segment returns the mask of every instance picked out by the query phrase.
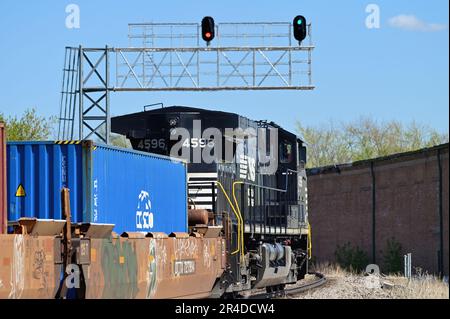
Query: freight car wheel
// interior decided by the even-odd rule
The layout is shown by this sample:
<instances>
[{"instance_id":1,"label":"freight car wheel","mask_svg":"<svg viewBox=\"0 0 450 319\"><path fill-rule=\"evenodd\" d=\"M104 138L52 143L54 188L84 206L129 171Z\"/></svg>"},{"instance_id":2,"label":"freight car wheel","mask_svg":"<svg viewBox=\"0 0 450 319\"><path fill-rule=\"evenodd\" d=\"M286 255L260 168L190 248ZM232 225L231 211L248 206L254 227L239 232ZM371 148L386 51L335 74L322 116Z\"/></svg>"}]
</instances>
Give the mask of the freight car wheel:
<instances>
[{"instance_id":1,"label":"freight car wheel","mask_svg":"<svg viewBox=\"0 0 450 319\"><path fill-rule=\"evenodd\" d=\"M266 287L266 292L275 296L282 296L284 294L284 290L285 286L284 284L279 284L281 285L270 286Z\"/></svg>"},{"instance_id":2,"label":"freight car wheel","mask_svg":"<svg viewBox=\"0 0 450 319\"><path fill-rule=\"evenodd\" d=\"M229 293L224 293L221 298L224 299L237 299L242 297L236 292L231 292Z\"/></svg>"},{"instance_id":3,"label":"freight car wheel","mask_svg":"<svg viewBox=\"0 0 450 319\"><path fill-rule=\"evenodd\" d=\"M305 279L306 273L307 275L307 270L306 266L303 266L299 271L297 275L297 281Z\"/></svg>"},{"instance_id":4,"label":"freight car wheel","mask_svg":"<svg viewBox=\"0 0 450 319\"><path fill-rule=\"evenodd\" d=\"M283 284L283 290L274 290L275 287L281 287L279 286L274 286L266 287L266 293L257 292L245 298L252 299L266 299L270 298L283 297L295 294L316 288L325 284L327 281L326 277L320 273L310 273L311 275L315 275L316 279L315 281L306 283L298 283L293 285L295 287L290 288L292 285L289 285L287 290Z\"/></svg>"},{"instance_id":5,"label":"freight car wheel","mask_svg":"<svg viewBox=\"0 0 450 319\"><path fill-rule=\"evenodd\" d=\"M307 273L307 264L306 259L304 259L298 264L300 264L300 268L299 266L297 276L297 281L302 280L304 279Z\"/></svg>"}]
</instances>

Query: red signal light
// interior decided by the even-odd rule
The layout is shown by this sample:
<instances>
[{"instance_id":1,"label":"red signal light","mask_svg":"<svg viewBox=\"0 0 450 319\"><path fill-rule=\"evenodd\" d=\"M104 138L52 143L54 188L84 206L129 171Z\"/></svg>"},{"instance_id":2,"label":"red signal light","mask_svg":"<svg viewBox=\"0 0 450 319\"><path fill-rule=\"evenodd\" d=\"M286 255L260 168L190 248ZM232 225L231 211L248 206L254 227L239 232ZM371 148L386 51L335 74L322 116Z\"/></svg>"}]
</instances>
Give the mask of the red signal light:
<instances>
[{"instance_id":1,"label":"red signal light","mask_svg":"<svg viewBox=\"0 0 450 319\"><path fill-rule=\"evenodd\" d=\"M202 39L208 43L214 39L215 35L215 28L214 19L211 17L205 17L202 19L201 26L201 31Z\"/></svg>"}]
</instances>

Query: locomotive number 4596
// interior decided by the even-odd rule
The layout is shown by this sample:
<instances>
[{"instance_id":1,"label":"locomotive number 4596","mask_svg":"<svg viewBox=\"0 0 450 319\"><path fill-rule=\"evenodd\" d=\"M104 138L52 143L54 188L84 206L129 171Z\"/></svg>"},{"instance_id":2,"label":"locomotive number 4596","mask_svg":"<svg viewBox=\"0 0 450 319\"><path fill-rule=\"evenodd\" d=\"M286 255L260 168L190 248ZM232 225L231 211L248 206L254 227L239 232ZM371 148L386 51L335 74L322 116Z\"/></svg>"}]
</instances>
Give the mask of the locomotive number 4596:
<instances>
[{"instance_id":1,"label":"locomotive number 4596","mask_svg":"<svg viewBox=\"0 0 450 319\"><path fill-rule=\"evenodd\" d=\"M198 147L203 148L207 147L207 146L211 148L214 147L214 140L210 139L202 138L192 138L188 139L185 139L182 145L185 147L190 148L188 147L196 148Z\"/></svg>"},{"instance_id":2,"label":"locomotive number 4596","mask_svg":"<svg viewBox=\"0 0 450 319\"><path fill-rule=\"evenodd\" d=\"M165 149L166 145L165 139L161 138L159 139L142 139L138 144L138 149L144 150L159 149Z\"/></svg>"}]
</instances>

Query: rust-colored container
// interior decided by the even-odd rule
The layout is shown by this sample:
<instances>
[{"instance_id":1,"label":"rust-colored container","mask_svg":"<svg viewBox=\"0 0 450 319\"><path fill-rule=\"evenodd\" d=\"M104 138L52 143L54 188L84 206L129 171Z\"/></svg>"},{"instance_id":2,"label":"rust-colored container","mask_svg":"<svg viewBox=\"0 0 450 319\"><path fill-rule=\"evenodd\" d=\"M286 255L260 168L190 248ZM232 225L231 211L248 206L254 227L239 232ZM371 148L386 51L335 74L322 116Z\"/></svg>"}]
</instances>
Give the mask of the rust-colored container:
<instances>
[{"instance_id":1,"label":"rust-colored container","mask_svg":"<svg viewBox=\"0 0 450 319\"><path fill-rule=\"evenodd\" d=\"M7 206L6 201L7 200L6 193L6 131L4 123L0 123L0 234L6 233L7 221L7 214L6 210Z\"/></svg>"}]
</instances>

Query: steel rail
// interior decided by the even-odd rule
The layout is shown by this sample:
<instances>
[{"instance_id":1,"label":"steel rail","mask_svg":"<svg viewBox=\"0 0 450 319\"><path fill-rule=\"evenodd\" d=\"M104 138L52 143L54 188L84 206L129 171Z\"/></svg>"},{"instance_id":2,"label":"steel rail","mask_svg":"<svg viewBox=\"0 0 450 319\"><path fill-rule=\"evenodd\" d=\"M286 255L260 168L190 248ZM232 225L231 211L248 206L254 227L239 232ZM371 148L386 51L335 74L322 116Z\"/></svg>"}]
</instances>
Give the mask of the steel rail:
<instances>
[{"instance_id":1,"label":"steel rail","mask_svg":"<svg viewBox=\"0 0 450 319\"><path fill-rule=\"evenodd\" d=\"M323 285L327 282L327 278L323 274L316 272L312 273L308 273L315 275L318 279L313 282L304 284L297 287L271 292L261 293L243 297L241 298L250 299L268 299L280 297L285 297L289 295L297 294L308 290L316 288Z\"/></svg>"}]
</instances>

